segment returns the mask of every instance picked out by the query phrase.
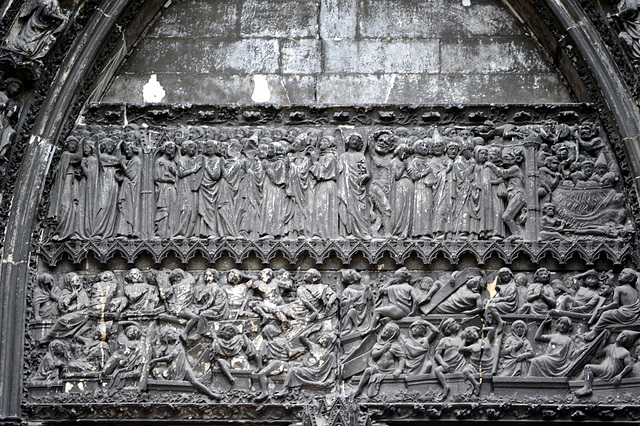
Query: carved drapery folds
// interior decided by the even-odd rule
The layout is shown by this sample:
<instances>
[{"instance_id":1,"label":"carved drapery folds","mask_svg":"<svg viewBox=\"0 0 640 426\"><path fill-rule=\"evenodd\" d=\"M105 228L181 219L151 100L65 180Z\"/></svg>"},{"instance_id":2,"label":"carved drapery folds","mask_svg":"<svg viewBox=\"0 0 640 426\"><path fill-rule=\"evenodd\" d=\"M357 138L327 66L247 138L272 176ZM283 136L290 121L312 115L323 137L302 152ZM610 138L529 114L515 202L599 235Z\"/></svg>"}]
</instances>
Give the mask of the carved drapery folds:
<instances>
[{"instance_id":1,"label":"carved drapery folds","mask_svg":"<svg viewBox=\"0 0 640 426\"><path fill-rule=\"evenodd\" d=\"M370 401L454 402L491 394L507 396L513 387L528 385L537 396L549 396L548 392L564 392L584 399L595 392L605 396L611 388L635 386L640 377L634 346L640 330L640 299L636 288L638 273L628 267L621 271L551 272L542 267L533 273L514 273L507 267L494 272L471 268L453 272L416 272L403 267L395 271L375 272L346 269L336 272L273 270L186 271L181 269L107 271L95 274L39 274L34 288L31 332L39 351L27 382L33 402L64 401L64 396L86 392L125 401L128 390L147 393L149 400L161 402L167 398L165 391L200 393L212 401L246 403L272 401L304 402L324 394L338 394Z\"/></svg>"},{"instance_id":2,"label":"carved drapery folds","mask_svg":"<svg viewBox=\"0 0 640 426\"><path fill-rule=\"evenodd\" d=\"M633 223L628 212L619 169L596 114L586 105L524 107L502 106L473 107L331 108L149 107L101 105L88 108L81 123L64 142L50 177L39 249L42 271L33 279L28 341L36 348L27 361L32 373L26 380L30 408L73 404L80 395L89 407L143 400L158 407L168 403L231 406L250 417L248 407L270 407L270 415L291 418L292 412L275 413L282 405L311 408L320 399L341 397L336 404L376 405L408 401L435 419L455 405L454 417L474 416L456 404L524 400L513 393L527 387L526 397L549 402L559 395L578 402L595 401L637 388L640 379L635 352L640 316L636 269L624 268L634 262ZM343 261L343 269L323 263L326 259ZM521 412L505 414L497 407L492 415L527 416ZM215 411L208 418L223 418L225 413ZM307 255L319 265L312 269ZM560 266L571 261L577 268Z\"/></svg>"},{"instance_id":3,"label":"carved drapery folds","mask_svg":"<svg viewBox=\"0 0 640 426\"><path fill-rule=\"evenodd\" d=\"M592 263L593 247L607 247L618 264L626 254L614 247L622 241L628 241L633 232L620 181L620 173L598 121L591 115L568 111L550 111L544 114L508 111L459 111L437 124L424 124L432 119L428 112L403 121L387 119L388 111L373 111L367 127L350 111L324 113L335 121L341 112L348 127L315 116L317 125L299 124L294 120L301 111L290 112L287 126L270 116L260 125L246 124L255 117L244 110L245 119L224 125L192 124L194 120L182 117L183 124L160 127L153 125L154 118L172 114L169 110L149 111L134 124L122 126L102 124L109 117L118 117L119 111L100 110L96 122L79 126L65 142L52 188L42 249L51 263L63 252L72 253L77 241L105 256L99 249L126 240L129 249L148 250L158 257L166 239L208 253L229 244L229 252L239 260L250 250L265 258L261 246L275 246L292 259L308 247L328 249L330 244L360 249L374 259L376 244L399 245L416 244L415 250L424 260L435 256L436 244L454 241L468 245L481 263L485 256L475 247L495 243L492 249L535 244L533 251L562 248L553 255L561 257L581 245L581 255ZM401 121L402 125L384 125L384 121Z\"/></svg>"}]
</instances>

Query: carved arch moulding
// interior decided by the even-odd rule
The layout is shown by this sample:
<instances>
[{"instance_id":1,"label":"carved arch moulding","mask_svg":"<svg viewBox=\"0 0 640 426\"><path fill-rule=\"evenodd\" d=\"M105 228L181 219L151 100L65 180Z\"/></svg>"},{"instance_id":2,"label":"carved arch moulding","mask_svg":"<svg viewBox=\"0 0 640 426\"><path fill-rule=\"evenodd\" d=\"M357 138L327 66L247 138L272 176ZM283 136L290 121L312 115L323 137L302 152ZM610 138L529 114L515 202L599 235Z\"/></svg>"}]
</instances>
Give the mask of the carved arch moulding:
<instances>
[{"instance_id":1,"label":"carved arch moulding","mask_svg":"<svg viewBox=\"0 0 640 426\"><path fill-rule=\"evenodd\" d=\"M103 2L7 2L3 7L3 145L0 149L3 170L1 287L0 418L3 422L152 420L357 424L400 421L635 420L640 416L639 297L637 237L640 116L636 104L634 27L627 3L512 1L508 6L530 28L562 74L577 103L521 105L245 105L111 104L96 102L131 47L162 6L125 0Z\"/></svg>"}]
</instances>

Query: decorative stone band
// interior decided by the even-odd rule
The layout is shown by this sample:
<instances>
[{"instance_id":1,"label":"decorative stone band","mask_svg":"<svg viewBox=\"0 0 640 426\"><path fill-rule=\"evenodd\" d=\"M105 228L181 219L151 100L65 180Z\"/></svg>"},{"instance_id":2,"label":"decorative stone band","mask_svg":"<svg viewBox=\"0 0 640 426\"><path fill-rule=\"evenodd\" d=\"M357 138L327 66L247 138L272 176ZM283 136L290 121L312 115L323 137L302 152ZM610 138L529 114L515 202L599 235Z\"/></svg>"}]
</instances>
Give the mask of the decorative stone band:
<instances>
[{"instance_id":1,"label":"decorative stone band","mask_svg":"<svg viewBox=\"0 0 640 426\"><path fill-rule=\"evenodd\" d=\"M38 252L44 262L53 267L66 256L75 264L81 263L90 253L103 264L116 255L133 264L141 254L149 254L158 265L169 255L174 255L185 264L192 258L199 256L212 263L226 254L238 264L253 254L265 264L279 255L293 263L306 254L319 263L333 255L347 265L356 254L361 254L374 265L384 256L388 255L400 264L413 254L429 265L437 256L443 256L453 264L457 264L463 254L471 254L481 266L490 256L497 256L509 265L522 254L536 264L549 254L563 264L576 255L591 266L602 254L616 264L623 264L629 261L638 262L637 254L627 242L613 240L596 242L587 240L561 242L461 241L379 240L372 240L367 242L348 240L322 241L307 241L285 240L278 241L216 240L134 240L112 239L108 240L55 242L42 243L38 247Z\"/></svg>"}]
</instances>

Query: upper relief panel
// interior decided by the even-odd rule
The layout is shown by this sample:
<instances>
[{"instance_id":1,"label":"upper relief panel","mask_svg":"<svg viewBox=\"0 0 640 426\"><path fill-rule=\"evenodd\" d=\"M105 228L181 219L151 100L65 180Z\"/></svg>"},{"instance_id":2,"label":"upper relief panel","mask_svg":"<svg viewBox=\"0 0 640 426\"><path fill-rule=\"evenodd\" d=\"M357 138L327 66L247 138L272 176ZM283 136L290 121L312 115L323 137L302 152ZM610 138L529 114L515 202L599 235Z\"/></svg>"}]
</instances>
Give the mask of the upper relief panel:
<instances>
[{"instance_id":1,"label":"upper relief panel","mask_svg":"<svg viewBox=\"0 0 640 426\"><path fill-rule=\"evenodd\" d=\"M501 2L494 0L449 1L295 0L276 1L234 0L228 1L178 0L171 3L150 28L123 64L101 100L106 102L221 103L329 104L484 103L564 103L573 101L571 95L534 41L523 29L519 21ZM157 89L144 95L144 86Z\"/></svg>"}]
</instances>

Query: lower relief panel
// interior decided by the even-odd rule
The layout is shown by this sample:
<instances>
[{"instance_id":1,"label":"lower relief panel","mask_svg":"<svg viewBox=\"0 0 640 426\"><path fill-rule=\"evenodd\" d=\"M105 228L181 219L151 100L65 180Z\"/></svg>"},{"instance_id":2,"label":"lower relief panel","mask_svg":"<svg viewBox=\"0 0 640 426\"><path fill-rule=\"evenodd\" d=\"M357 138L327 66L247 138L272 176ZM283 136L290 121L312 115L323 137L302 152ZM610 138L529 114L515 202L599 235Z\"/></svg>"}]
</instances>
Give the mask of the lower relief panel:
<instances>
[{"instance_id":1,"label":"lower relief panel","mask_svg":"<svg viewBox=\"0 0 640 426\"><path fill-rule=\"evenodd\" d=\"M220 271L213 269L186 271L181 269L104 271L99 273L40 273L35 280L28 334L34 349L28 358L30 376L26 378L30 415L36 418L79 416L84 418L175 417L225 418L297 420L321 401L350 405L355 400L375 416L388 417L539 417L548 403L551 418L569 415L560 407L566 404L634 404L640 384L640 364L636 360L636 341L640 331L640 302L636 288L637 271L627 268L620 271L551 272L546 269L516 273L505 267L495 271L467 268L453 272L415 271L402 267L394 271L344 269L336 271L269 269ZM388 412L390 404L405 409Z\"/></svg>"}]
</instances>

